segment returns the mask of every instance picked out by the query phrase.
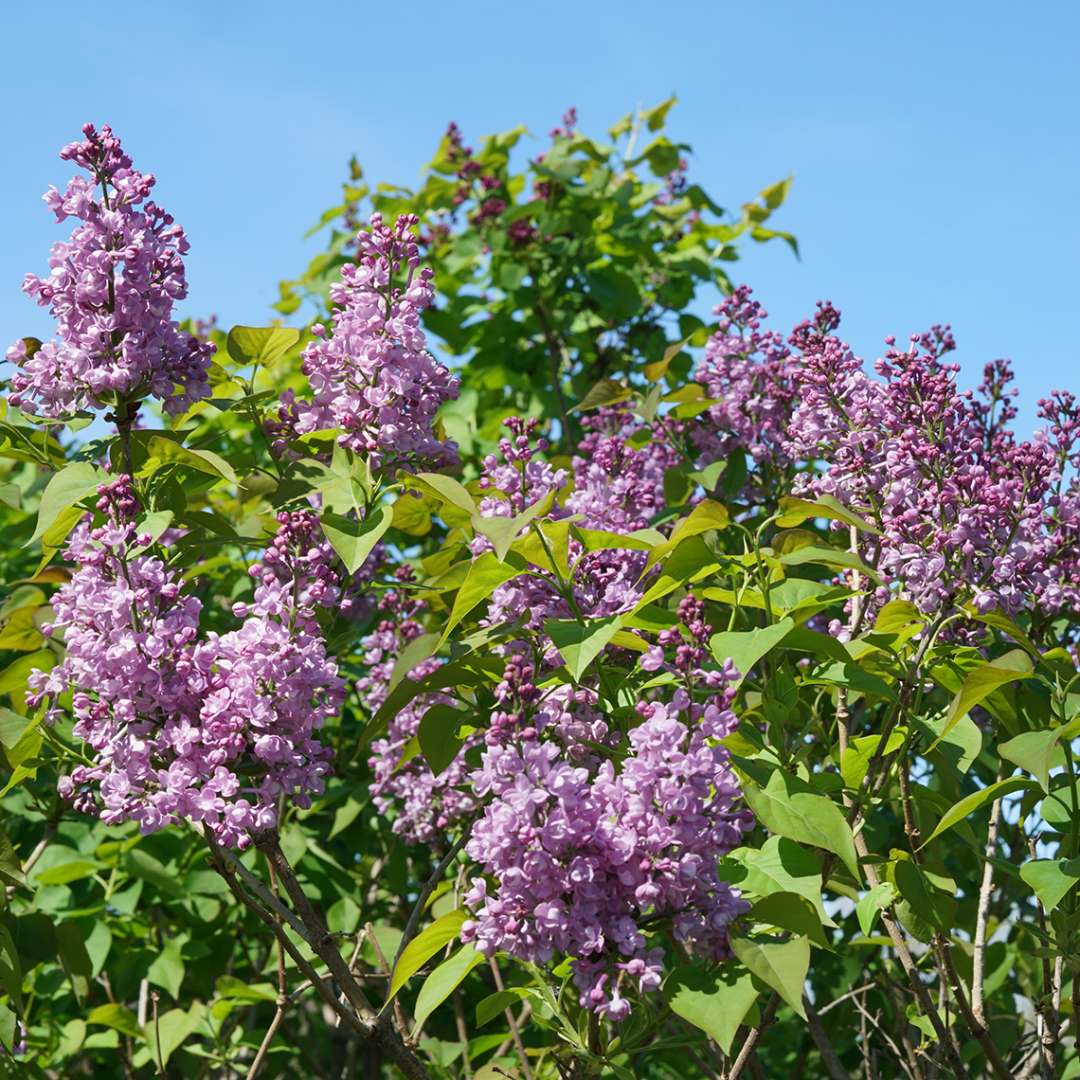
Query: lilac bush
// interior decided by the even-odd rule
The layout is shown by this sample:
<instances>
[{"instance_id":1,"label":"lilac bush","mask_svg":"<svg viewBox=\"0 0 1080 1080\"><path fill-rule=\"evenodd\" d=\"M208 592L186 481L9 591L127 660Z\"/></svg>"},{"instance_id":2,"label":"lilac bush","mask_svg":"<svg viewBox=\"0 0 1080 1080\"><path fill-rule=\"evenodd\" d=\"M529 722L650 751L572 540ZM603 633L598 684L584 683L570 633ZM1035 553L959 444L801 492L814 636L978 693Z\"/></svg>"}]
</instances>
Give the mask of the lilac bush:
<instances>
[{"instance_id":1,"label":"lilac bush","mask_svg":"<svg viewBox=\"0 0 1080 1080\"><path fill-rule=\"evenodd\" d=\"M2 552L10 587L0 606L0 743L7 772L1 794L0 1065L43 1075L340 1075L577 1080L764 1075L1069 1077L1075 1071L1080 905L1080 673L1080 405L1064 390L1039 402L1040 431L1020 438L1009 362L991 361L977 390L963 391L947 325L895 342L868 369L839 335L840 313L828 302L788 334L771 328L761 303L719 273L741 231L757 237L787 188L776 186L731 219L692 181L686 147L661 135L668 102L611 130L620 150L587 138L571 108L543 150L515 173L513 131L471 148L451 124L420 194L382 187L368 199L354 165L333 246L304 284L321 311L309 328L176 324L187 242L106 126L61 153L88 172L45 201L82 222L25 290L56 316L55 340L14 345L9 414L0 419L0 516L22 547ZM689 308L703 280L725 291L708 324ZM78 436L95 411L115 426Z\"/></svg>"}]
</instances>

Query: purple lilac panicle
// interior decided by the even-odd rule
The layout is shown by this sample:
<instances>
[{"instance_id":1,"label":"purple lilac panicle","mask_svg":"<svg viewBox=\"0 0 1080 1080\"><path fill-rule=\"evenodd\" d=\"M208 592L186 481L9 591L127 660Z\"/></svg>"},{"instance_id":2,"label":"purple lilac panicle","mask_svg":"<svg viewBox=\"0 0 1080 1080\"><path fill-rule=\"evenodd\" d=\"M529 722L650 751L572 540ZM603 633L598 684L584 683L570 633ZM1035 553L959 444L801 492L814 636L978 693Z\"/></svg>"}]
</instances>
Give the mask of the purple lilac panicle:
<instances>
[{"instance_id":1,"label":"purple lilac panicle","mask_svg":"<svg viewBox=\"0 0 1080 1080\"><path fill-rule=\"evenodd\" d=\"M315 605L333 604L337 589L330 563L332 552L322 540L313 513L280 514L280 529L263 562L251 571L258 581L253 604L236 606L244 624L234 632L197 639L201 602L181 592L178 577L147 549L151 538L138 535L134 521L138 506L126 475L100 488L98 508L106 520L96 528L82 522L72 534L65 556L78 567L53 598L55 617L45 633L63 632L66 654L58 667L31 675L29 704L48 702L54 711L58 696L71 691L76 736L87 743L92 760L61 780L58 790L81 810L112 824L133 820L147 833L183 819L208 826L221 843L245 848L253 833L276 824L278 798L287 796L303 807L322 788L331 752L314 738L314 731L339 708L344 692L334 661L328 657L314 617Z\"/></svg>"},{"instance_id":2,"label":"purple lilac panicle","mask_svg":"<svg viewBox=\"0 0 1080 1080\"><path fill-rule=\"evenodd\" d=\"M344 429L339 442L349 449L368 455L373 468L439 468L457 461L456 445L438 438L433 428L439 406L457 396L457 381L428 351L419 316L434 300L431 269L420 265L419 249L413 231L417 217L401 215L392 229L375 213L369 230L357 234L358 260L342 267L341 280L330 288L334 308L331 331L319 323L311 328L316 339L305 350L302 367L311 388L312 399L297 399L291 390L284 393L278 419L271 427L281 450L289 437L319 430Z\"/></svg>"},{"instance_id":3,"label":"purple lilac panicle","mask_svg":"<svg viewBox=\"0 0 1080 1080\"><path fill-rule=\"evenodd\" d=\"M872 600L877 606L898 592L927 614L939 613L970 596L979 611L1018 612L1026 597L1044 587L1048 550L1044 505L1055 475L1054 454L1044 442L1018 442L1003 425L1009 418L1007 364L989 364L981 390L986 402L960 391L955 384L958 367L943 360L955 346L948 326L913 335L906 350L888 339L889 351L875 365L877 380L863 372L861 362L835 334L840 314L824 303L814 320L800 325L789 339L801 356L794 375L800 402L789 427L786 448L793 458L824 463L822 470L799 475L796 493L832 495L870 519L882 532L862 553L874 562L885 583Z\"/></svg>"},{"instance_id":4,"label":"purple lilac panicle","mask_svg":"<svg viewBox=\"0 0 1080 1080\"><path fill-rule=\"evenodd\" d=\"M173 304L187 295L183 258L189 246L182 227L148 198L156 178L136 171L108 125L99 131L87 123L83 140L64 147L59 156L84 168L91 177L73 176L63 194L51 186L43 198L60 222L71 216L82 221L67 241L53 244L48 277L27 274L22 289L41 306L49 308L57 323L57 336L34 350L25 339L9 347L6 358L16 366L10 403L56 418L83 409L132 403L148 395L159 398L168 414L179 414L193 402L209 395L208 371L214 347L179 329L172 317Z\"/></svg>"},{"instance_id":5,"label":"purple lilac panicle","mask_svg":"<svg viewBox=\"0 0 1080 1080\"><path fill-rule=\"evenodd\" d=\"M480 767L472 775L473 789L486 805L465 849L483 873L474 878L465 902L473 914L461 935L488 956L500 951L545 964L558 952L571 957L582 1005L617 1022L632 1009L627 993L656 990L661 979L663 950L653 947L643 925L657 918L669 920L674 938L696 953L716 959L726 955L726 926L748 906L716 873L717 858L738 844L750 824L724 750L714 742L734 729L732 667L704 672L702 643L711 631L701 618L701 606L692 601L681 609L691 643L679 636L674 662L705 694L696 700L681 686L668 700L642 700L636 709L642 721L628 733L628 748L621 760L586 748L611 742L606 723L571 687L561 687L562 699L540 698L516 686L519 720L489 738ZM525 724L519 713L533 699L539 702ZM528 676L524 667L515 681Z\"/></svg>"}]
</instances>

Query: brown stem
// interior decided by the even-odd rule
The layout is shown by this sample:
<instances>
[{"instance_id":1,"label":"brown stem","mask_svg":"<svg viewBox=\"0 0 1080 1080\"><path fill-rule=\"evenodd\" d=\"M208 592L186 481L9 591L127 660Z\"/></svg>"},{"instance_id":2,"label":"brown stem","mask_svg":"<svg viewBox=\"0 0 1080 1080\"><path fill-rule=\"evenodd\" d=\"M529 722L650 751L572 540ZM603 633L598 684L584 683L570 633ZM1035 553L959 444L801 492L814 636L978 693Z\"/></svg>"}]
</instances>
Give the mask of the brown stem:
<instances>
[{"instance_id":1,"label":"brown stem","mask_svg":"<svg viewBox=\"0 0 1080 1080\"><path fill-rule=\"evenodd\" d=\"M993 858L996 853L997 836L1002 804L1001 798L992 801L987 839L984 851L985 860L979 894L973 948L972 990L971 1001L972 1012L978 1022L985 1025L984 990L985 955L990 901L993 890ZM1004 765L998 765L997 780L1001 779Z\"/></svg>"},{"instance_id":2,"label":"brown stem","mask_svg":"<svg viewBox=\"0 0 1080 1080\"><path fill-rule=\"evenodd\" d=\"M326 965L353 1007L349 1009L341 1004L329 983L321 978L292 942L274 916L254 901L240 886L227 867L220 848L208 832L207 837L215 867L224 878L236 896L271 929L300 970L313 984L329 1007L359 1035L376 1044L380 1050L401 1072L407 1080L430 1080L430 1074L413 1052L404 1044L394 1030L374 1023L374 1016L322 919L304 893L279 845L276 834L264 834L256 838L256 845L267 858L300 917L302 924L301 937ZM287 920L292 926L294 915L289 911Z\"/></svg>"},{"instance_id":3,"label":"brown stem","mask_svg":"<svg viewBox=\"0 0 1080 1080\"><path fill-rule=\"evenodd\" d=\"M520 1033L519 1027L509 1007L503 1013L509 1025L513 1041L522 1065L522 1070L527 1080L534 1080ZM497 962L494 957L490 957L489 964L497 990L501 992L505 989Z\"/></svg>"},{"instance_id":4,"label":"brown stem","mask_svg":"<svg viewBox=\"0 0 1080 1080\"><path fill-rule=\"evenodd\" d=\"M269 1050L271 1044L282 1022L290 1000L288 992L284 949L280 939L283 929L276 935L278 988L275 1013L247 1074L247 1080L255 1080ZM277 896L277 883L273 866L268 864L273 894ZM279 918L279 928L281 923Z\"/></svg>"},{"instance_id":5,"label":"brown stem","mask_svg":"<svg viewBox=\"0 0 1080 1080\"><path fill-rule=\"evenodd\" d=\"M848 1075L828 1037L819 1015L805 993L802 1000L810 1034L821 1056L826 1069L830 1077L834 1080L848 1080Z\"/></svg>"},{"instance_id":6,"label":"brown stem","mask_svg":"<svg viewBox=\"0 0 1080 1080\"><path fill-rule=\"evenodd\" d=\"M757 1044L765 1028L770 1025L780 1004L779 995L774 992L771 996L762 1012L760 1021L756 1026L750 1029L738 1054L728 1074L728 1080L737 1080L755 1052Z\"/></svg>"}]
</instances>

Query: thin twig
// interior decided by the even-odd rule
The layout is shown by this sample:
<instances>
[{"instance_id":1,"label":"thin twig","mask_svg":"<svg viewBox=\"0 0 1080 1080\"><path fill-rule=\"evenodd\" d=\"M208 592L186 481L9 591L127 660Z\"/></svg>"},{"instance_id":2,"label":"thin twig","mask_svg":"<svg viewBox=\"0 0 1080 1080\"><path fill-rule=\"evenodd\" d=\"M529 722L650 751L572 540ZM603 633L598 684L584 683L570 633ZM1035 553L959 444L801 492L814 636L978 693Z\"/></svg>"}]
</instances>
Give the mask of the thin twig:
<instances>
[{"instance_id":1,"label":"thin twig","mask_svg":"<svg viewBox=\"0 0 1080 1080\"><path fill-rule=\"evenodd\" d=\"M829 1039L821 1020L820 1014L815 1010L808 997L804 992L802 1000L810 1034L821 1056L829 1076L836 1080L848 1080L848 1075Z\"/></svg>"},{"instance_id":2,"label":"thin twig","mask_svg":"<svg viewBox=\"0 0 1080 1080\"><path fill-rule=\"evenodd\" d=\"M985 859L978 900L973 949L971 1008L978 1023L985 1025L984 988L985 958L990 900L993 891L994 857L996 853L997 836L1003 799L999 798L992 802L986 843L984 851ZM996 779L1002 779L1004 765L1000 764Z\"/></svg>"},{"instance_id":3,"label":"thin twig","mask_svg":"<svg viewBox=\"0 0 1080 1080\"><path fill-rule=\"evenodd\" d=\"M522 1065L522 1070L527 1080L533 1080L533 1074L530 1067L518 1025L513 1016L511 1008L504 1009L504 1015L509 1025L513 1041ZM501 992L505 989L500 970L494 957L490 957L489 966L492 972L497 991Z\"/></svg>"},{"instance_id":4,"label":"thin twig","mask_svg":"<svg viewBox=\"0 0 1080 1080\"><path fill-rule=\"evenodd\" d=\"M428 900L449 866L464 845L468 837L469 830L467 826L462 833L440 861L423 886L406 924L402 937L395 955L393 968L396 968L405 949L416 933Z\"/></svg>"},{"instance_id":5,"label":"thin twig","mask_svg":"<svg viewBox=\"0 0 1080 1080\"><path fill-rule=\"evenodd\" d=\"M728 1080L736 1080L747 1065L765 1028L771 1023L779 1006L780 1000L779 995L774 992L762 1012L760 1022L750 1029L740 1051L728 1073Z\"/></svg>"},{"instance_id":6,"label":"thin twig","mask_svg":"<svg viewBox=\"0 0 1080 1080\"><path fill-rule=\"evenodd\" d=\"M247 1074L247 1080L255 1080L260 1069L269 1051L270 1046L284 1018L290 999L287 989L287 980L284 948L281 941L283 926L276 936L278 988L275 1013L265 1033L259 1048ZM273 893L277 896L277 882L273 866L267 862Z\"/></svg>"}]
</instances>

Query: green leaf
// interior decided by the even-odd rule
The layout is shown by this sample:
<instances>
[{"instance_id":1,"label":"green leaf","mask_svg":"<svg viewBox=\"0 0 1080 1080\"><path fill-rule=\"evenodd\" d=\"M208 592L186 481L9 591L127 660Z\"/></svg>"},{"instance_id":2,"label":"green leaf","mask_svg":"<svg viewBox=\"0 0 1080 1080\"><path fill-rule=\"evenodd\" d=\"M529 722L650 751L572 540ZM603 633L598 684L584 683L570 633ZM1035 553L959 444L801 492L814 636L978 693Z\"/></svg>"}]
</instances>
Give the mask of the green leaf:
<instances>
[{"instance_id":1,"label":"green leaf","mask_svg":"<svg viewBox=\"0 0 1080 1080\"><path fill-rule=\"evenodd\" d=\"M667 99L651 109L641 111L640 120L645 123L649 131L655 132L663 128L668 113L678 100L677 96L673 95Z\"/></svg>"},{"instance_id":2,"label":"green leaf","mask_svg":"<svg viewBox=\"0 0 1080 1080\"><path fill-rule=\"evenodd\" d=\"M345 565L350 575L360 569L376 545L392 524L392 510L384 505L377 505L362 521L325 511L320 515L323 533Z\"/></svg>"},{"instance_id":3,"label":"green leaf","mask_svg":"<svg viewBox=\"0 0 1080 1080\"><path fill-rule=\"evenodd\" d=\"M710 647L716 660L721 663L730 658L739 673L738 685L762 658L775 647L781 644L795 626L794 620L788 617L776 623L750 631L728 631L714 634L710 640Z\"/></svg>"},{"instance_id":4,"label":"green leaf","mask_svg":"<svg viewBox=\"0 0 1080 1080\"><path fill-rule=\"evenodd\" d=\"M105 1026L121 1032L123 1034L139 1040L143 1040L143 1031L139 1028L136 1016L131 1010L119 1004L113 1003L107 1003L94 1008L85 1018L86 1024Z\"/></svg>"},{"instance_id":5,"label":"green leaf","mask_svg":"<svg viewBox=\"0 0 1080 1080\"><path fill-rule=\"evenodd\" d=\"M529 996L527 991L522 988L509 988L489 995L480 1001L476 1008L476 1023L478 1027L484 1026L525 997Z\"/></svg>"},{"instance_id":6,"label":"green leaf","mask_svg":"<svg viewBox=\"0 0 1080 1080\"><path fill-rule=\"evenodd\" d=\"M147 981L163 988L176 1000L184 977L185 966L181 952L182 942L180 938L171 935L166 938L163 946L147 971Z\"/></svg>"},{"instance_id":7,"label":"green leaf","mask_svg":"<svg viewBox=\"0 0 1080 1080\"><path fill-rule=\"evenodd\" d=\"M870 762L874 755L881 740L881 735L869 735L853 738L841 757L841 774L847 787L852 790L858 789L865 778ZM882 752L882 757L892 753L903 745L908 730L900 727L891 733Z\"/></svg>"},{"instance_id":8,"label":"green leaf","mask_svg":"<svg viewBox=\"0 0 1080 1080\"><path fill-rule=\"evenodd\" d=\"M180 897L186 894L174 871L167 869L160 861L141 849L136 848L126 853L125 863L128 873L152 884L165 896Z\"/></svg>"},{"instance_id":9,"label":"green leaf","mask_svg":"<svg viewBox=\"0 0 1080 1080\"><path fill-rule=\"evenodd\" d=\"M857 555L844 549L814 545L801 547L793 551L780 556L780 563L786 566L797 566L807 564L818 564L832 568L851 569L874 581L879 581L878 574Z\"/></svg>"},{"instance_id":10,"label":"green leaf","mask_svg":"<svg viewBox=\"0 0 1080 1080\"><path fill-rule=\"evenodd\" d=\"M289 327L269 327L261 328L245 326L235 326L228 333L226 347L230 357L243 367L252 364L268 366L281 357L300 340L300 331Z\"/></svg>"},{"instance_id":11,"label":"green leaf","mask_svg":"<svg viewBox=\"0 0 1080 1080\"><path fill-rule=\"evenodd\" d=\"M877 634L897 634L911 627L917 627L925 625L925 619L914 605L909 601L901 599L894 599L884 605L875 620L874 629Z\"/></svg>"},{"instance_id":12,"label":"green leaf","mask_svg":"<svg viewBox=\"0 0 1080 1080\"><path fill-rule=\"evenodd\" d=\"M832 852L842 860L857 881L862 881L850 826L840 809L826 797L810 790L793 777L776 768L771 774L766 785L762 787L747 778L744 790L746 801L757 818L773 833Z\"/></svg>"},{"instance_id":13,"label":"green leaf","mask_svg":"<svg viewBox=\"0 0 1080 1080\"><path fill-rule=\"evenodd\" d=\"M449 766L456 757L465 741L458 736L458 728L468 715L461 710L445 703L436 703L425 712L419 723L418 736L421 751L433 774L438 776Z\"/></svg>"},{"instance_id":14,"label":"green leaf","mask_svg":"<svg viewBox=\"0 0 1080 1080\"><path fill-rule=\"evenodd\" d=\"M388 696L365 728L361 736L361 745L366 745L385 729L386 722L412 700L423 693L452 687L456 689L499 681L505 666L505 660L497 656L480 654L473 652L440 666L428 676L418 680L406 679L401 681Z\"/></svg>"},{"instance_id":15,"label":"green leaf","mask_svg":"<svg viewBox=\"0 0 1080 1080\"><path fill-rule=\"evenodd\" d=\"M998 752L1001 757L1023 768L1035 777L1045 792L1049 792L1049 773L1064 727L1050 730L1023 733L999 745Z\"/></svg>"},{"instance_id":16,"label":"green leaf","mask_svg":"<svg viewBox=\"0 0 1080 1080\"><path fill-rule=\"evenodd\" d=\"M1018 648L968 673L952 702L943 731L929 749L933 749L960 719L997 689L1011 682L1032 677L1033 666L1030 656Z\"/></svg>"},{"instance_id":17,"label":"green leaf","mask_svg":"<svg viewBox=\"0 0 1080 1080\"><path fill-rule=\"evenodd\" d=\"M580 681L583 674L623 625L622 616L611 616L601 619L589 620L583 624L573 620L544 620L545 631L551 638L563 659L564 664L575 681Z\"/></svg>"},{"instance_id":18,"label":"green leaf","mask_svg":"<svg viewBox=\"0 0 1080 1080\"><path fill-rule=\"evenodd\" d=\"M891 882L881 881L873 887L856 903L856 914L860 928L864 936L869 936L876 920L878 913L894 901L896 894L895 886Z\"/></svg>"},{"instance_id":19,"label":"green leaf","mask_svg":"<svg viewBox=\"0 0 1080 1080\"><path fill-rule=\"evenodd\" d=\"M785 1002L802 1018L806 1019L802 998L804 985L810 961L810 942L805 938L796 938L783 942L762 938L745 938L735 937L729 942L733 953L750 972L778 993Z\"/></svg>"},{"instance_id":20,"label":"green leaf","mask_svg":"<svg viewBox=\"0 0 1080 1080\"><path fill-rule=\"evenodd\" d=\"M6 1052L14 1049L17 1023L16 1013L4 1004L0 1004L0 1045Z\"/></svg>"},{"instance_id":21,"label":"green leaf","mask_svg":"<svg viewBox=\"0 0 1080 1080\"><path fill-rule=\"evenodd\" d=\"M1026 862L1020 868L1020 876L1034 891L1047 914L1053 911L1080 878L1080 859L1045 859Z\"/></svg>"},{"instance_id":22,"label":"green leaf","mask_svg":"<svg viewBox=\"0 0 1080 1080\"><path fill-rule=\"evenodd\" d=\"M212 476L225 479L234 484L238 484L238 477L230 464L217 454L210 451L184 447L174 439L158 435L151 435L146 441L147 460L139 470L139 475L146 476L155 473L160 463L169 463L183 465Z\"/></svg>"},{"instance_id":23,"label":"green leaf","mask_svg":"<svg viewBox=\"0 0 1080 1080\"><path fill-rule=\"evenodd\" d=\"M644 372L646 379L651 382L659 381L666 374L672 361L685 347L695 335L691 334L681 340L667 346L661 359L645 365Z\"/></svg>"},{"instance_id":24,"label":"green leaf","mask_svg":"<svg viewBox=\"0 0 1080 1080\"><path fill-rule=\"evenodd\" d=\"M472 495L458 480L440 473L420 472L408 478L407 486L411 488L415 487L423 492L432 496L445 505L454 507L470 518L478 515L478 510Z\"/></svg>"},{"instance_id":25,"label":"green leaf","mask_svg":"<svg viewBox=\"0 0 1080 1080\"><path fill-rule=\"evenodd\" d=\"M853 661L835 662L813 672L804 678L804 682L810 684L818 684L822 683L844 687L860 693L877 695L891 700L896 696L892 687L882 679L861 667Z\"/></svg>"},{"instance_id":26,"label":"green leaf","mask_svg":"<svg viewBox=\"0 0 1080 1080\"><path fill-rule=\"evenodd\" d=\"M737 1031L759 995L749 972L741 972L732 964L726 964L716 972L708 973L695 966L686 965L675 970L665 984L664 993L672 1012L704 1032L716 1041L725 1054L729 1054Z\"/></svg>"},{"instance_id":27,"label":"green leaf","mask_svg":"<svg viewBox=\"0 0 1080 1080\"><path fill-rule=\"evenodd\" d=\"M232 976L222 975L216 980L215 987L218 996L247 1002L276 1001L277 992L270 983L250 983Z\"/></svg>"},{"instance_id":28,"label":"green leaf","mask_svg":"<svg viewBox=\"0 0 1080 1080\"><path fill-rule=\"evenodd\" d=\"M203 1021L205 1008L201 1003L196 1002L189 1011L178 1009L169 1010L159 1017L156 1025L152 1020L145 1025L144 1032L149 1048L149 1061L155 1062L160 1058L161 1062L166 1065L174 1052L189 1038ZM160 1031L160 1049L158 1045L158 1035Z\"/></svg>"},{"instance_id":29,"label":"green leaf","mask_svg":"<svg viewBox=\"0 0 1080 1080\"><path fill-rule=\"evenodd\" d=\"M18 953L10 932L6 926L0 923L0 986L6 991L18 1010L22 1012L23 1008L22 991L22 967Z\"/></svg>"},{"instance_id":30,"label":"green leaf","mask_svg":"<svg viewBox=\"0 0 1080 1080\"><path fill-rule=\"evenodd\" d=\"M414 1010L414 1022L418 1030L434 1010L446 1000L473 968L482 962L484 957L474 949L471 943L463 946L456 952L432 971L425 980L419 992Z\"/></svg>"},{"instance_id":31,"label":"green leaf","mask_svg":"<svg viewBox=\"0 0 1080 1080\"><path fill-rule=\"evenodd\" d=\"M1027 778L1019 777L1011 777L991 784L967 796L954 805L940 820L928 838L920 847L924 847L937 837L987 803L1021 790L1030 790L1038 786Z\"/></svg>"},{"instance_id":32,"label":"green leaf","mask_svg":"<svg viewBox=\"0 0 1080 1080\"><path fill-rule=\"evenodd\" d=\"M76 997L81 1005L89 992L89 980L92 976L93 966L85 946L85 936L77 923L73 921L65 921L55 925L55 935L59 956L63 967L72 984Z\"/></svg>"},{"instance_id":33,"label":"green leaf","mask_svg":"<svg viewBox=\"0 0 1080 1080\"><path fill-rule=\"evenodd\" d=\"M22 863L6 832L0 829L0 879L9 884L19 886L25 885L25 879L22 869Z\"/></svg>"},{"instance_id":34,"label":"green leaf","mask_svg":"<svg viewBox=\"0 0 1080 1080\"><path fill-rule=\"evenodd\" d=\"M29 546L35 542L42 539L66 512L74 513L71 525L81 516L82 511L74 512L75 504L94 493L99 486L108 481L109 477L103 470L88 462L76 462L70 464L52 476L41 497L35 531L25 546Z\"/></svg>"},{"instance_id":35,"label":"green leaf","mask_svg":"<svg viewBox=\"0 0 1080 1080\"><path fill-rule=\"evenodd\" d=\"M748 914L748 918L806 937L821 947L828 947L829 943L825 936L821 920L813 903L804 896L790 892L775 892L757 901Z\"/></svg>"},{"instance_id":36,"label":"green leaf","mask_svg":"<svg viewBox=\"0 0 1080 1080\"><path fill-rule=\"evenodd\" d=\"M457 938L467 917L466 912L459 908L442 916L409 942L394 966L389 993L387 999L387 1005L409 979L432 957L452 941Z\"/></svg>"},{"instance_id":37,"label":"green leaf","mask_svg":"<svg viewBox=\"0 0 1080 1080\"><path fill-rule=\"evenodd\" d=\"M887 868L887 872L899 895L896 906L897 915L909 931L921 941L928 942L932 939L934 930L948 931L953 923L956 907L955 897L936 884L934 875L910 859L897 857Z\"/></svg>"},{"instance_id":38,"label":"green leaf","mask_svg":"<svg viewBox=\"0 0 1080 1080\"><path fill-rule=\"evenodd\" d=\"M511 545L520 534L536 518L549 512L554 502L555 492L552 491L517 515L509 517L486 517L478 514L472 519L475 531L488 538L493 544L496 556L501 561L505 560Z\"/></svg>"},{"instance_id":39,"label":"green leaf","mask_svg":"<svg viewBox=\"0 0 1080 1080\"><path fill-rule=\"evenodd\" d=\"M574 411L587 411L627 400L631 395L631 391L626 386L614 379L606 378L595 383L583 399L574 407Z\"/></svg>"},{"instance_id":40,"label":"green leaf","mask_svg":"<svg viewBox=\"0 0 1080 1080\"><path fill-rule=\"evenodd\" d=\"M646 570L675 550L685 540L711 530L724 530L730 522L730 515L725 506L711 499L705 499L696 505L689 515L678 522L667 541L655 547L649 554L646 566Z\"/></svg>"},{"instance_id":41,"label":"green leaf","mask_svg":"<svg viewBox=\"0 0 1080 1080\"><path fill-rule=\"evenodd\" d=\"M500 561L493 552L486 552L474 559L469 567L466 577L457 593L453 607L440 640L440 645L447 640L452 630L475 608L490 597L497 587L519 575L527 566L521 558L510 553L505 561Z\"/></svg>"},{"instance_id":42,"label":"green leaf","mask_svg":"<svg viewBox=\"0 0 1080 1080\"><path fill-rule=\"evenodd\" d=\"M104 868L105 864L96 860L75 857L36 872L33 876L35 881L40 885L63 885L92 876L99 870Z\"/></svg>"},{"instance_id":43,"label":"green leaf","mask_svg":"<svg viewBox=\"0 0 1080 1080\"><path fill-rule=\"evenodd\" d=\"M810 500L793 497L782 497L779 503L780 513L775 522L776 526L783 529L796 527L808 520L819 518L840 521L855 527L864 532L877 535L880 531L875 525L845 506L832 496L824 495L814 500Z\"/></svg>"},{"instance_id":44,"label":"green leaf","mask_svg":"<svg viewBox=\"0 0 1080 1080\"><path fill-rule=\"evenodd\" d=\"M820 856L787 838L772 835L760 849L739 848L729 854L729 861L722 864L724 879L738 885L740 890L761 896L767 896L779 892L795 893L809 900L823 923L832 925L825 911L821 897L822 885Z\"/></svg>"},{"instance_id":45,"label":"green leaf","mask_svg":"<svg viewBox=\"0 0 1080 1080\"><path fill-rule=\"evenodd\" d=\"M28 675L34 670L49 671L57 664L56 654L48 649L42 649L19 657L0 672L0 695L13 694L26 688ZM4 739L0 734L0 742Z\"/></svg>"},{"instance_id":46,"label":"green leaf","mask_svg":"<svg viewBox=\"0 0 1080 1080\"><path fill-rule=\"evenodd\" d=\"M9 750L17 746L30 724L30 719L4 707L0 707L0 744Z\"/></svg>"},{"instance_id":47,"label":"green leaf","mask_svg":"<svg viewBox=\"0 0 1080 1080\"><path fill-rule=\"evenodd\" d=\"M1039 656L1039 651L1026 632L1007 616L1000 612L995 611L987 612L980 612L972 605L967 605L965 611L969 617L1001 631L1007 634L1025 649L1036 660Z\"/></svg>"}]
</instances>

